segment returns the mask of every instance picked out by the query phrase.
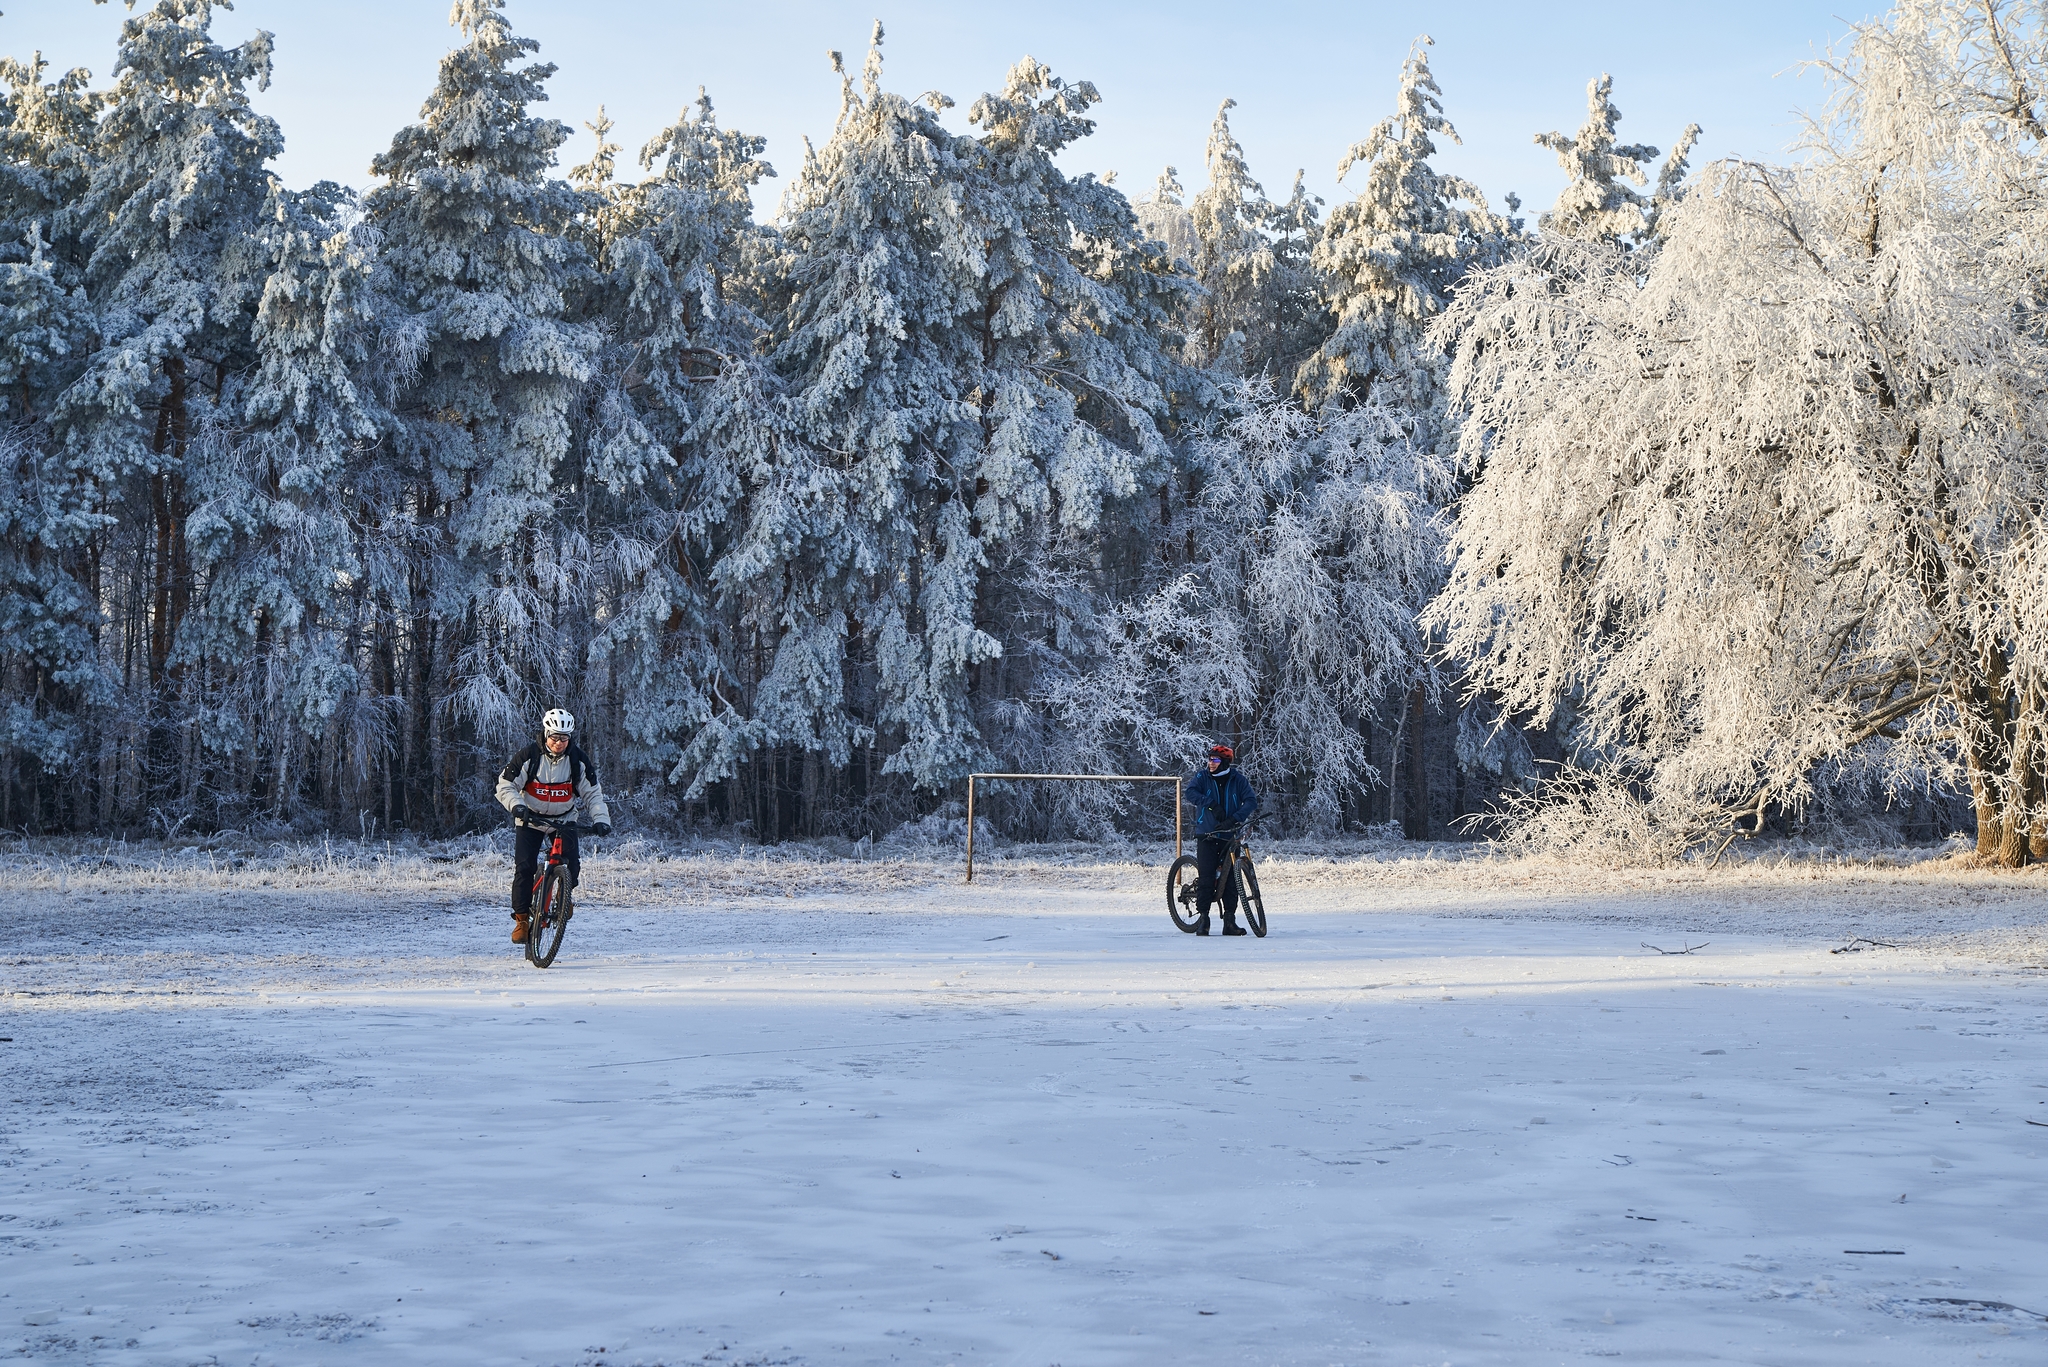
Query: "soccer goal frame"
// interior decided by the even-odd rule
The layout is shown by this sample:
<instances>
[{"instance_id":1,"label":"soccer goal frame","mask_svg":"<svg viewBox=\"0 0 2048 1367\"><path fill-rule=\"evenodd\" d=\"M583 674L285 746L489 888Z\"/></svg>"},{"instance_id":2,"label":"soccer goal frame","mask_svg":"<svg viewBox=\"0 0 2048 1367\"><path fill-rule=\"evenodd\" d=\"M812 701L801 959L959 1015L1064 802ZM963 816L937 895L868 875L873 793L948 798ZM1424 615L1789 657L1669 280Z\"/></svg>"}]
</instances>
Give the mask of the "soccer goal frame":
<instances>
[{"instance_id":1,"label":"soccer goal frame","mask_svg":"<svg viewBox=\"0 0 2048 1367\"><path fill-rule=\"evenodd\" d=\"M973 881L974 823L976 800L976 784L982 780L1016 781L1023 780L1133 783L1164 783L1174 785L1175 857L1179 858L1183 850L1183 816L1179 788L1182 778L1168 775L1100 775L1021 773L975 773L968 776L967 803L966 882Z\"/></svg>"}]
</instances>

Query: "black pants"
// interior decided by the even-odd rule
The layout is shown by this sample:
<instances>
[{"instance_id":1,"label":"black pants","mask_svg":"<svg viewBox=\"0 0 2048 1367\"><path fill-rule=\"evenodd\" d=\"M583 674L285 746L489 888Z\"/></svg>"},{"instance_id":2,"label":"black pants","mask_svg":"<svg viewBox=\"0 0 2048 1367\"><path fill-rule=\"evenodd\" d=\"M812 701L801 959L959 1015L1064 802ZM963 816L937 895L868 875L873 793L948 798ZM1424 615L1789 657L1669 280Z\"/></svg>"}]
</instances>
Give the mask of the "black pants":
<instances>
[{"instance_id":1,"label":"black pants","mask_svg":"<svg viewBox=\"0 0 2048 1367\"><path fill-rule=\"evenodd\" d=\"M1198 915L1206 915L1216 895L1219 873L1230 844L1228 837L1209 835L1198 837L1196 852L1198 874L1196 893ZM1226 879L1222 890L1225 915L1234 915L1237 902L1237 879L1233 876Z\"/></svg>"},{"instance_id":2,"label":"black pants","mask_svg":"<svg viewBox=\"0 0 2048 1367\"><path fill-rule=\"evenodd\" d=\"M512 886L512 911L515 916L527 915L530 910L533 882L544 844L550 837L531 827L519 826L515 833L515 867ZM580 867L578 836L575 831L563 831L562 836L564 844L564 860L570 873L570 887L575 887Z\"/></svg>"}]
</instances>

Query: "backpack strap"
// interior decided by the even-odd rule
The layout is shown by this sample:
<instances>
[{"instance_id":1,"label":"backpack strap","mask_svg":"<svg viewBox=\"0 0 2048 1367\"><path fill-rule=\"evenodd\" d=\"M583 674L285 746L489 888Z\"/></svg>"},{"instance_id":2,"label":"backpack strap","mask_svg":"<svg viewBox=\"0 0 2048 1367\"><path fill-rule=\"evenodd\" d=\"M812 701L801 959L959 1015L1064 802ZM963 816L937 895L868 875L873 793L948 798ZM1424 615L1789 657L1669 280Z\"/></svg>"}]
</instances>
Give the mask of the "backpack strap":
<instances>
[{"instance_id":1,"label":"backpack strap","mask_svg":"<svg viewBox=\"0 0 2048 1367\"><path fill-rule=\"evenodd\" d=\"M501 777L507 781L513 781L517 778L522 767L527 767L531 778L531 767L538 763L540 748L538 742L534 742L514 756L502 772Z\"/></svg>"},{"instance_id":2,"label":"backpack strap","mask_svg":"<svg viewBox=\"0 0 2048 1367\"><path fill-rule=\"evenodd\" d=\"M573 781L586 781L593 787L599 782L594 768L576 742L572 738L568 753L572 763L572 773L575 777Z\"/></svg>"}]
</instances>

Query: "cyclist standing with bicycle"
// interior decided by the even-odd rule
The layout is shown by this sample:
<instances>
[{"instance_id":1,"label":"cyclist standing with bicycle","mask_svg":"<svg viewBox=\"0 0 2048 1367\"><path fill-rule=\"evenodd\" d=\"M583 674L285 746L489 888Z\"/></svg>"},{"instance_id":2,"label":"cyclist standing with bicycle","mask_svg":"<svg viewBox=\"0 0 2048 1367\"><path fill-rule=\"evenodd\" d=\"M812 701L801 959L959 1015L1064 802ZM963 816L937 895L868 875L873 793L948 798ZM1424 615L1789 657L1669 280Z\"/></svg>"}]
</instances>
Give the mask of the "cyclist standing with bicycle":
<instances>
[{"instance_id":1,"label":"cyclist standing with bicycle","mask_svg":"<svg viewBox=\"0 0 2048 1367\"><path fill-rule=\"evenodd\" d=\"M514 816L516 832L512 891L513 943L524 944L530 931L530 904L535 871L544 835L526 824L529 819L560 821L581 805L588 813L590 833L601 837L610 834L608 806L593 767L573 740L575 717L559 707L543 714L541 739L513 757L501 773L496 786L496 800ZM572 889L580 869L577 830L570 824L561 830Z\"/></svg>"},{"instance_id":2,"label":"cyclist standing with bicycle","mask_svg":"<svg viewBox=\"0 0 2048 1367\"><path fill-rule=\"evenodd\" d=\"M1183 794L1196 811L1197 911L1195 934L1210 935L1209 907L1215 899L1219 871L1229 847L1229 836L1257 812L1260 801L1246 778L1234 766L1234 749L1220 741L1209 748L1206 770L1192 775L1183 784ZM1223 889L1223 936L1240 936L1248 933L1235 920L1237 894L1234 880Z\"/></svg>"}]
</instances>

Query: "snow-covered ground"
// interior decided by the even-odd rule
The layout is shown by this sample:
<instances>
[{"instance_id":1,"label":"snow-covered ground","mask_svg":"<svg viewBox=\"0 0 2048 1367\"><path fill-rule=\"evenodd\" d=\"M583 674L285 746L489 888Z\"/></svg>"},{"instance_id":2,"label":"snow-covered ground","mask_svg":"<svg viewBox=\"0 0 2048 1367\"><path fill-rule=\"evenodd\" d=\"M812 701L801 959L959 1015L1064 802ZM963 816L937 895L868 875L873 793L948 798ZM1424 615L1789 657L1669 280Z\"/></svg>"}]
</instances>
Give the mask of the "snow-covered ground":
<instances>
[{"instance_id":1,"label":"snow-covered ground","mask_svg":"<svg viewBox=\"0 0 2048 1367\"><path fill-rule=\"evenodd\" d=\"M1174 933L1162 910L1159 850L1110 860L1009 850L964 887L948 859L662 853L644 844L594 858L561 962L535 972L506 943L501 861L481 845L431 856L331 847L236 859L220 849L18 859L3 876L11 952L0 960L0 1350L51 1363L1091 1363L1520 1364L1581 1361L1921 1364L2048 1359L2048 1252L2039 1217L2048 1157L2048 903L2040 877L1838 863L1619 873L1477 859L1277 858L1266 865L1271 937L1203 940ZM1855 936L1897 945L1830 953Z\"/></svg>"}]
</instances>

